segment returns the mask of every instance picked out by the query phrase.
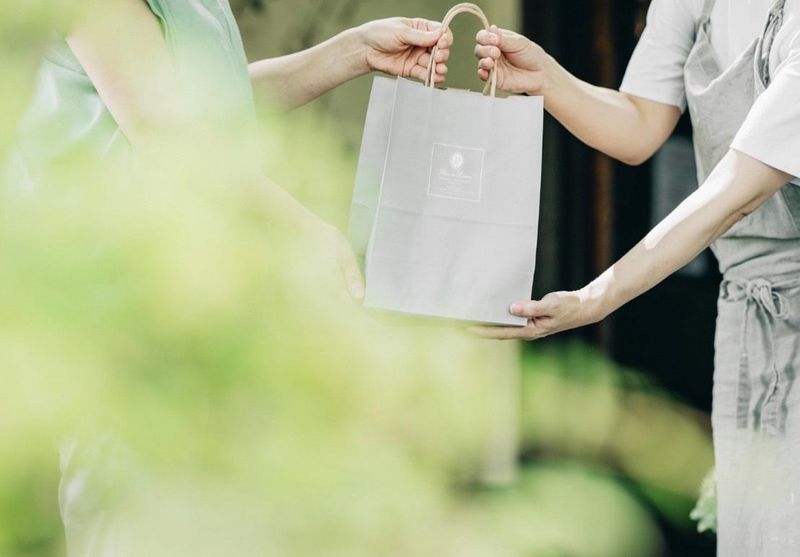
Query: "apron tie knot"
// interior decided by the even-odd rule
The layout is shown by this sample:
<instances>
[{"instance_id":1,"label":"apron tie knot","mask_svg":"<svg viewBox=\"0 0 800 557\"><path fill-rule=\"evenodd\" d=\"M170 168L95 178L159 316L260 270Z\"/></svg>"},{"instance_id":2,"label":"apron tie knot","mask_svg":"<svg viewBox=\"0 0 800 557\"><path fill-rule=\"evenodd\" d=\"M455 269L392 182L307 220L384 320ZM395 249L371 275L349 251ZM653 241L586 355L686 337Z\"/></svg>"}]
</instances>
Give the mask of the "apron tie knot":
<instances>
[{"instance_id":1,"label":"apron tie knot","mask_svg":"<svg viewBox=\"0 0 800 557\"><path fill-rule=\"evenodd\" d=\"M780 389L780 373L774 362L775 347L773 325L776 320L786 320L789 316L789 302L780 292L776 291L772 283L762 277L750 280L725 279L722 284L723 299L733 302L744 301L746 305L740 331L740 346L739 371L737 395L737 428L743 429L748 427L752 389L749 365L748 342L748 325L754 312L761 312L765 318L756 322L762 323L769 343L766 347L767 361L772 360L761 379L765 389L754 412L756 427L760 427L765 433L776 434L779 428L778 396Z\"/></svg>"},{"instance_id":2,"label":"apron tie knot","mask_svg":"<svg viewBox=\"0 0 800 557\"><path fill-rule=\"evenodd\" d=\"M784 320L788 318L788 312L789 306L785 297L781 294L773 289L772 283L762 278L758 278L750 281L738 282L740 281L729 281L729 292L733 301L737 301L743 299L754 303L773 318Z\"/></svg>"}]
</instances>

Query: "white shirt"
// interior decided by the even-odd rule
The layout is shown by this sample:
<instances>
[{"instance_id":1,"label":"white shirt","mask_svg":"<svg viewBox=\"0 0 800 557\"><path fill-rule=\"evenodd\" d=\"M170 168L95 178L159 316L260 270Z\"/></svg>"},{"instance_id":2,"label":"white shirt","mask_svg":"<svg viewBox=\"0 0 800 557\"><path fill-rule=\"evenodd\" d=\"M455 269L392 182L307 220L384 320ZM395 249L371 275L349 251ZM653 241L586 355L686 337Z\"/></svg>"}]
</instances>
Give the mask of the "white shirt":
<instances>
[{"instance_id":1,"label":"white shirt","mask_svg":"<svg viewBox=\"0 0 800 557\"><path fill-rule=\"evenodd\" d=\"M784 22L776 38L770 57L771 85L758 99L733 142L731 147L795 177L800 176L800 0L786 0ZM702 13L704 0L653 0L647 16L647 25L630 61L620 91L677 107L684 111L686 107L683 76L683 68L694 42L695 30ZM763 32L772 0L717 0L711 16L711 38L712 46L723 68L729 67Z\"/></svg>"}]
</instances>

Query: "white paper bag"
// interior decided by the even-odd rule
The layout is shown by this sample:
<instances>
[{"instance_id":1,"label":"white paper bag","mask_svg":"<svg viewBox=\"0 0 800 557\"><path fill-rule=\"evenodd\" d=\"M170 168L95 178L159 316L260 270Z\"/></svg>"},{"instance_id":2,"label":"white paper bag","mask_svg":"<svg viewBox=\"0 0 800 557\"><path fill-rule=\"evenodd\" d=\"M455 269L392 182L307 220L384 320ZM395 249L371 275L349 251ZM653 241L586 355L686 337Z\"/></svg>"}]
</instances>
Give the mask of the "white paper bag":
<instances>
[{"instance_id":1,"label":"white paper bag","mask_svg":"<svg viewBox=\"0 0 800 557\"><path fill-rule=\"evenodd\" d=\"M407 313L497 324L524 325L526 321L507 312L511 302L531 297L538 229L542 146L543 102L541 97L515 96L497 99L494 95L496 76L492 73L490 95L451 89L440 89L403 79L376 78L373 85L360 155L350 221L350 237L357 252L366 254L366 306ZM455 14L465 11L478 15L488 28L488 22L475 5L450 11L443 22L445 28Z\"/></svg>"}]
</instances>

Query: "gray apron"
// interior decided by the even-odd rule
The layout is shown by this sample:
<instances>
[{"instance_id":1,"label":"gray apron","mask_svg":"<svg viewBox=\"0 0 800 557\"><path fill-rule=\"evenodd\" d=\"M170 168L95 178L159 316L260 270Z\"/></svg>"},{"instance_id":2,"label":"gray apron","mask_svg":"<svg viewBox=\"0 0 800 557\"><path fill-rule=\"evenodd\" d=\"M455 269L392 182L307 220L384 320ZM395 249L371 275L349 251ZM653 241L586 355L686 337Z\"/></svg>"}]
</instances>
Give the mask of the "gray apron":
<instances>
[{"instance_id":1,"label":"gray apron","mask_svg":"<svg viewBox=\"0 0 800 557\"><path fill-rule=\"evenodd\" d=\"M794 386L800 360L800 187L788 183L756 211L738 223L712 246L723 275L718 304L712 420L716 461L718 554L725 557L776 557L800 555L800 390ZM756 99L770 84L769 57L776 34L782 25L785 0L774 0L763 33L727 70L722 71L711 44L711 14L716 0L706 0L696 31L696 40L685 66L685 89L693 125L699 184L703 183L728 150Z\"/></svg>"}]
</instances>

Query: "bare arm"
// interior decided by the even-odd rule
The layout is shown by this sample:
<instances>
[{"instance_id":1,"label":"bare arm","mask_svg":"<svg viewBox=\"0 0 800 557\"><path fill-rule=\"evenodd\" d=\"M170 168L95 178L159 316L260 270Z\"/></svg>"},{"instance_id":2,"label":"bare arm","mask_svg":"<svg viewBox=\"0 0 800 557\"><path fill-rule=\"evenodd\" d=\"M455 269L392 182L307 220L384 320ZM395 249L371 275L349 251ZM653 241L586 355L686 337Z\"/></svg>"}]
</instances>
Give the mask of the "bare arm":
<instances>
[{"instance_id":1,"label":"bare arm","mask_svg":"<svg viewBox=\"0 0 800 557\"><path fill-rule=\"evenodd\" d=\"M561 66L538 45L520 34L494 27L477 33L475 53L479 60L479 76L484 80L488 79L490 68L497 67L499 87L518 93L543 95L546 109L573 134L586 144L610 156L628 164L640 164L652 156L671 134L680 117L680 111L677 107L648 100L614 90L595 86L578 79Z\"/></svg>"},{"instance_id":2,"label":"bare arm","mask_svg":"<svg viewBox=\"0 0 800 557\"><path fill-rule=\"evenodd\" d=\"M513 338L534 339L599 321L624 304L650 289L687 263L740 220L757 209L793 177L735 150L730 150L703 185L680 205L627 254L599 277L579 291L550 294L540 301L519 302L512 305L512 314L529 317L529 325L523 328L477 328L479 334L496 338Z\"/></svg>"},{"instance_id":3,"label":"bare arm","mask_svg":"<svg viewBox=\"0 0 800 557\"><path fill-rule=\"evenodd\" d=\"M153 162L163 144L181 144L187 148L215 138L199 136L214 133L203 129L199 135L193 124L197 119L187 111L187 106L182 97L183 84L179 82L173 69L171 57L157 20L143 0L103 0L84 18L68 36L68 43L93 83L104 103L140 158ZM257 198L264 199L266 195L275 207L275 217L284 220L303 220L311 218L311 213L293 200L289 194L273 185L254 171L253 180L258 182L258 189L266 189Z\"/></svg>"},{"instance_id":4,"label":"bare arm","mask_svg":"<svg viewBox=\"0 0 800 557\"><path fill-rule=\"evenodd\" d=\"M187 104L181 93L185 85L179 82L173 69L171 57L157 20L143 0L103 0L96 3L95 9L75 27L68 37L69 44L120 128L130 142L133 150L144 165L162 164L164 156L181 154L183 165L191 165L192 156L202 157L205 148L221 139L204 126L202 117L187 111ZM240 194L246 198L246 203L260 213L268 223L305 231L322 238L343 269L348 286L355 297L362 297L363 286L357 263L346 241L335 228L323 222L284 190L276 186L261 173L256 161L234 161L249 167L223 169L224 175L240 182L233 194Z\"/></svg>"},{"instance_id":5,"label":"bare arm","mask_svg":"<svg viewBox=\"0 0 800 557\"><path fill-rule=\"evenodd\" d=\"M67 36L67 42L93 83L104 103L136 151L145 150L154 138L181 128L186 117L181 108L179 84L171 68L170 55L157 20L143 0L104 0L95 2Z\"/></svg>"},{"instance_id":6,"label":"bare arm","mask_svg":"<svg viewBox=\"0 0 800 557\"><path fill-rule=\"evenodd\" d=\"M419 18L412 19L400 17L374 21L345 31L326 41L306 50L280 57L250 63L249 70L256 97L265 105L276 103L285 108L301 106L345 82L374 70L404 77L413 77L423 81L430 57L429 49L438 43L440 49L437 56L435 82L442 81L447 70L446 62L452 40L452 33L442 35L439 23Z\"/></svg>"},{"instance_id":7,"label":"bare arm","mask_svg":"<svg viewBox=\"0 0 800 557\"><path fill-rule=\"evenodd\" d=\"M638 244L616 264L587 286L584 292L591 307L591 314L601 319L630 300L648 290L685 265L738 222L761 206L793 177L732 149L715 169L702 187L691 195L660 223Z\"/></svg>"},{"instance_id":8,"label":"bare arm","mask_svg":"<svg viewBox=\"0 0 800 557\"><path fill-rule=\"evenodd\" d=\"M293 108L305 104L326 92L351 79L368 72L360 39L356 30L351 29L307 50L280 57L257 61L249 64L249 71L255 94L261 105L276 103L285 108Z\"/></svg>"}]
</instances>

